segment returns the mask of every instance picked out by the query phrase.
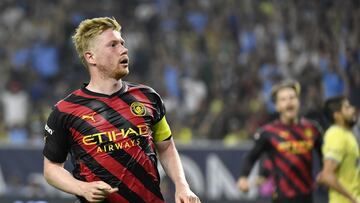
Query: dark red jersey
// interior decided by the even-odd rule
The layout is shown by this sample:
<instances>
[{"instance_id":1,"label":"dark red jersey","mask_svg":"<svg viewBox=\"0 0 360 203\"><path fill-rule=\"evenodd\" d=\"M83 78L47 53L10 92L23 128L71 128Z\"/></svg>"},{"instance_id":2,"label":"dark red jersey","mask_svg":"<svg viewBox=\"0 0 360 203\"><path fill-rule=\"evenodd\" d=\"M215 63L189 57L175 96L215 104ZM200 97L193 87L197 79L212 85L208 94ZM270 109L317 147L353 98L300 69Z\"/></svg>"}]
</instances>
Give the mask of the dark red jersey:
<instances>
[{"instance_id":1,"label":"dark red jersey","mask_svg":"<svg viewBox=\"0 0 360 203\"><path fill-rule=\"evenodd\" d=\"M152 89L146 86L123 82L121 90L109 96L89 91L84 86L56 104L45 127L45 143L43 155L53 162L64 163L69 153L74 167L72 174L77 179L89 182L101 180L114 187L120 188L118 192L112 194L103 202L165 202L159 188L160 179L157 167L157 160L154 142L170 139L171 133L166 121L164 105L159 95Z\"/></svg>"},{"instance_id":2,"label":"dark red jersey","mask_svg":"<svg viewBox=\"0 0 360 203\"><path fill-rule=\"evenodd\" d=\"M298 124L290 125L285 125L278 121L278 120L264 126L255 134L255 144L251 151L246 155L241 176L248 176L252 167L258 158L263 154L267 154L272 163L272 174L274 178L276 188L274 197L279 198L291 198L310 195L312 194L314 182L313 180L312 173L313 150L315 149L321 156L321 142L322 130L315 123L303 118L301 118Z\"/></svg>"}]
</instances>

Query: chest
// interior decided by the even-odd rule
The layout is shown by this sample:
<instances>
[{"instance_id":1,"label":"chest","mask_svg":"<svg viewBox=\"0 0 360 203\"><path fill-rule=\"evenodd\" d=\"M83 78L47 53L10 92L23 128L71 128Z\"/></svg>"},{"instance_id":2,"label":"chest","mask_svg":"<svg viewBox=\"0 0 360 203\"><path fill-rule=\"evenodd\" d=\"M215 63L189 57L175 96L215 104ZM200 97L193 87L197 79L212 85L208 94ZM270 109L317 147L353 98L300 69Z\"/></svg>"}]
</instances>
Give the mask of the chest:
<instances>
[{"instance_id":1,"label":"chest","mask_svg":"<svg viewBox=\"0 0 360 203\"><path fill-rule=\"evenodd\" d=\"M359 146L355 137L351 135L347 135L346 140L346 155L349 157L356 159L358 159L360 155L359 148Z\"/></svg>"},{"instance_id":2,"label":"chest","mask_svg":"<svg viewBox=\"0 0 360 203\"><path fill-rule=\"evenodd\" d=\"M153 124L155 117L156 109L154 103L144 100L115 97L113 98L103 98L78 100L65 106L70 115L67 119L68 129L70 131L75 142L80 142L86 145L101 144L111 142L117 143L134 139L151 137L152 133L151 127Z\"/></svg>"},{"instance_id":3,"label":"chest","mask_svg":"<svg viewBox=\"0 0 360 203\"><path fill-rule=\"evenodd\" d=\"M299 128L295 130L293 129L280 129L275 132L270 133L270 143L273 149L274 150L280 153L295 154L304 154L311 153L311 152L315 146L315 142L317 138L318 134L311 129L309 128Z\"/></svg>"}]
</instances>

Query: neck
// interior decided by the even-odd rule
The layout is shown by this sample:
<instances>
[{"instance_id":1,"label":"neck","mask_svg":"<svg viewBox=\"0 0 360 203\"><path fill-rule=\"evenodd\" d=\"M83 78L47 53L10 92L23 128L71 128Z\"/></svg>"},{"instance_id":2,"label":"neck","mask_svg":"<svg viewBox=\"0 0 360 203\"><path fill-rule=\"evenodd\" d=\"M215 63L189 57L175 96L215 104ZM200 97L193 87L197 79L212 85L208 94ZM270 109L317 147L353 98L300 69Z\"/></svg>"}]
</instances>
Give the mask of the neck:
<instances>
[{"instance_id":1,"label":"neck","mask_svg":"<svg viewBox=\"0 0 360 203\"><path fill-rule=\"evenodd\" d=\"M290 125L295 124L298 122L298 118L297 117L293 118L287 118L284 116L280 115L280 119L279 117L280 122L286 125Z\"/></svg>"},{"instance_id":2,"label":"neck","mask_svg":"<svg viewBox=\"0 0 360 203\"><path fill-rule=\"evenodd\" d=\"M120 80L116 80L112 78L106 79L102 79L104 78L99 79L92 77L91 77L90 81L87 87L86 88L91 91L94 92L103 94L110 95L120 90L122 86L121 78Z\"/></svg>"},{"instance_id":3,"label":"neck","mask_svg":"<svg viewBox=\"0 0 360 203\"><path fill-rule=\"evenodd\" d=\"M336 125L346 129L350 129L350 128L346 123L344 120L337 120L335 123Z\"/></svg>"}]
</instances>

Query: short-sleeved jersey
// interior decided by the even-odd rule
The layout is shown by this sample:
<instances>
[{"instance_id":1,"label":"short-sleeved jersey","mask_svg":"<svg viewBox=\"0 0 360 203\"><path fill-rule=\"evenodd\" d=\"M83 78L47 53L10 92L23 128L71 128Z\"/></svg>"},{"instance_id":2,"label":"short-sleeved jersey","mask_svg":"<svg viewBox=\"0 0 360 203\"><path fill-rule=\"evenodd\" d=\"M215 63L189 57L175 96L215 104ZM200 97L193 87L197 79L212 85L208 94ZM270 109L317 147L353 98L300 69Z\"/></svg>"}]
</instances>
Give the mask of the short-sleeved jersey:
<instances>
[{"instance_id":1,"label":"short-sleeved jersey","mask_svg":"<svg viewBox=\"0 0 360 203\"><path fill-rule=\"evenodd\" d=\"M341 185L355 197L360 201L360 175L359 177L360 169L359 161L360 157L359 152L359 147L356 138L350 130L343 128L339 126L333 125L326 132L324 138L324 144L322 148L324 159L330 159L334 160L338 163L338 167L336 171L336 176ZM329 189L329 203L351 203L351 201L333 189Z\"/></svg>"},{"instance_id":2,"label":"short-sleeved jersey","mask_svg":"<svg viewBox=\"0 0 360 203\"><path fill-rule=\"evenodd\" d=\"M119 191L110 195L104 202L165 202L159 188L160 180L157 165L155 142L171 139L171 132L165 117L165 107L159 95L152 89L146 86L130 83L122 81L122 89L110 96L89 91L84 85L81 89L75 91L65 98L57 103L49 117L45 129L45 143L43 155L53 162L63 163L69 153L74 166L73 175L76 179L89 182L101 180L114 187L118 187Z\"/></svg>"},{"instance_id":3,"label":"short-sleeved jersey","mask_svg":"<svg viewBox=\"0 0 360 203\"><path fill-rule=\"evenodd\" d=\"M268 124L259 129L255 136L255 145L245 157L242 168L241 176L248 176L254 164L262 154L266 154L271 161L273 167L271 176L273 175L275 183L275 189L273 197L275 199L293 198L306 196L312 194L313 186L312 170L313 150L314 148L321 155L321 143L322 129L312 121L302 118L297 124L289 125L284 125L278 120Z\"/></svg>"}]
</instances>

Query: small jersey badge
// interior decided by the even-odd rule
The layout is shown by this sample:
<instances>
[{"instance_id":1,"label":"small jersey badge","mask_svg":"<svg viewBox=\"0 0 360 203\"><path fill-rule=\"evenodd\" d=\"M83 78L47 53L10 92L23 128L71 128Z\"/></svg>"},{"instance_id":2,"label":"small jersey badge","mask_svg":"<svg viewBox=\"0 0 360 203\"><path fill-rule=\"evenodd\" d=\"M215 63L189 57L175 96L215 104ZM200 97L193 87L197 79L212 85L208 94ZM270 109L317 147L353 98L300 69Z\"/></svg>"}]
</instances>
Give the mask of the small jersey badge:
<instances>
[{"instance_id":1,"label":"small jersey badge","mask_svg":"<svg viewBox=\"0 0 360 203\"><path fill-rule=\"evenodd\" d=\"M313 133L311 129L310 128L306 128L304 132L305 136L308 138L312 138L313 137Z\"/></svg>"},{"instance_id":2,"label":"small jersey badge","mask_svg":"<svg viewBox=\"0 0 360 203\"><path fill-rule=\"evenodd\" d=\"M93 114L88 115L84 115L83 114L82 119L86 120L84 119L88 119L92 121L92 122L96 122L95 117L94 119L95 112L91 113Z\"/></svg>"},{"instance_id":3,"label":"small jersey badge","mask_svg":"<svg viewBox=\"0 0 360 203\"><path fill-rule=\"evenodd\" d=\"M146 109L144 105L145 104L143 104L139 102L133 102L130 107L131 112L135 115L138 116L144 116L146 113Z\"/></svg>"}]
</instances>

